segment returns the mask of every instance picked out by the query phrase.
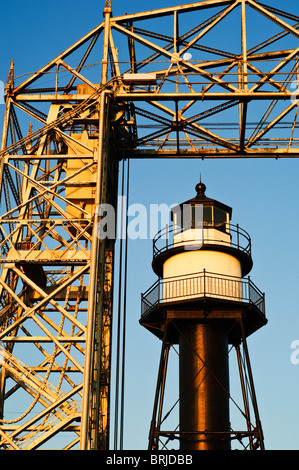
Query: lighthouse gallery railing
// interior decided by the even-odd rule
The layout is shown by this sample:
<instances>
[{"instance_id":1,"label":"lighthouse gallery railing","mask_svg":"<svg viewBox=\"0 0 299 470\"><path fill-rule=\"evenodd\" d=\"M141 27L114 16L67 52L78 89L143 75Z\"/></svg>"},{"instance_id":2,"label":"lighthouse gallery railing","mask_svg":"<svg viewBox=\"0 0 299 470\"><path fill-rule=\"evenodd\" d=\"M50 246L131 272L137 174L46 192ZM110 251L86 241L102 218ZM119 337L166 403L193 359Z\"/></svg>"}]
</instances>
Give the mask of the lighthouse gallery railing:
<instances>
[{"instance_id":1,"label":"lighthouse gallery railing","mask_svg":"<svg viewBox=\"0 0 299 470\"><path fill-rule=\"evenodd\" d=\"M249 234L242 228L238 225L224 223L220 225L204 225L201 227L191 227L191 232L185 227L178 226L173 224L165 227L156 234L153 240L153 259L169 249L178 247L183 244L187 247L189 243L192 245L197 243L200 245L221 245L230 247L238 250L251 257L251 239ZM214 240L210 235L210 229L216 229L219 235L221 232L224 236L221 240L221 236ZM180 236L186 234L192 234L193 236L196 232L196 236L189 239L188 238L181 238Z\"/></svg>"},{"instance_id":2,"label":"lighthouse gallery railing","mask_svg":"<svg viewBox=\"0 0 299 470\"><path fill-rule=\"evenodd\" d=\"M159 278L145 293L141 295L141 317L149 312L152 308L158 304L180 301L187 301L202 298L212 298L216 299L248 303L257 307L265 316L265 296L251 280L250 277L244 278L229 276L214 273L204 272L163 279Z\"/></svg>"}]
</instances>

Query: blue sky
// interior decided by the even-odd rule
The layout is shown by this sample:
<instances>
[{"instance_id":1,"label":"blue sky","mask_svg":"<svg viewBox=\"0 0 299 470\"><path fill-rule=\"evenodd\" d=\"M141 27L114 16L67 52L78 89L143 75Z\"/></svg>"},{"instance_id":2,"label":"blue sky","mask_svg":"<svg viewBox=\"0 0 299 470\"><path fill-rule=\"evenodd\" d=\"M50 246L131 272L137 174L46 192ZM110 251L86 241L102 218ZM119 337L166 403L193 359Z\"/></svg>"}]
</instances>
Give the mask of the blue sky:
<instances>
[{"instance_id":1,"label":"blue sky","mask_svg":"<svg viewBox=\"0 0 299 470\"><path fill-rule=\"evenodd\" d=\"M248 341L261 419L264 432L266 449L299 449L299 366L291 362L291 343L299 338L298 276L299 192L298 179L299 161L289 159L279 160L242 159L238 160L141 160L131 162L130 203L136 202L146 205L164 203L170 204L183 201L195 195L194 188L200 176L207 187L207 195L233 207L233 223L238 223L251 234L254 266L250 275L252 279L266 295L266 310L268 325L250 337ZM6 81L11 59L15 59L15 76L36 71L102 21L103 1L55 0L44 2L33 0L13 0L6 2L1 0L1 31L0 80ZM129 241L128 263L126 393L124 449L146 449L153 402L161 343L139 325L140 309L140 296L156 279L151 269L152 240ZM113 15L143 11L146 7L138 0L112 0ZM173 373L169 373L170 404L175 400L176 370L174 364ZM283 8L298 15L299 11L297 0L284 0ZM153 0L150 4L150 9L176 5L181 2ZM280 0L271 1L272 6L282 8ZM0 106L0 117L2 122L4 106Z\"/></svg>"}]
</instances>

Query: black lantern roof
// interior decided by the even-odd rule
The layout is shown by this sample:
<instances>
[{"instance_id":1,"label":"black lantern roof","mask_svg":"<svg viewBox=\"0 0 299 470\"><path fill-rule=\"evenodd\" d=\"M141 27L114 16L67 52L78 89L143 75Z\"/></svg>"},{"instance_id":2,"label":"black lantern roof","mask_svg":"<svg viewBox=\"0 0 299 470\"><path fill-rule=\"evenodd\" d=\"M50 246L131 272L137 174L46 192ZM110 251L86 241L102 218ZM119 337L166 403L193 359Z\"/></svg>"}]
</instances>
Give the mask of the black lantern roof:
<instances>
[{"instance_id":1,"label":"black lantern roof","mask_svg":"<svg viewBox=\"0 0 299 470\"><path fill-rule=\"evenodd\" d=\"M206 185L200 181L196 186L195 189L197 193L195 197L188 200L171 209L171 219L173 219L173 213L181 210L184 205L189 205L194 206L198 204L205 206L212 206L216 207L229 214L229 219L231 219L232 213L232 208L214 199L207 197L205 193L206 189Z\"/></svg>"}]
</instances>

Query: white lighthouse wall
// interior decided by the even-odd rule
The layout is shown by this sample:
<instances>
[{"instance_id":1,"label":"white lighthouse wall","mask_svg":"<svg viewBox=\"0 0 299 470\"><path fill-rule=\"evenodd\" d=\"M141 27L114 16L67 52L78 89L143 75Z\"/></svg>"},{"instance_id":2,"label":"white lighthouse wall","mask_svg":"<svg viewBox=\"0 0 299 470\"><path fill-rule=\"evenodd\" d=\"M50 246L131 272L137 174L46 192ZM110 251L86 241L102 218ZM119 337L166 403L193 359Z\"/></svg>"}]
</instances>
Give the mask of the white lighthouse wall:
<instances>
[{"instance_id":1,"label":"white lighthouse wall","mask_svg":"<svg viewBox=\"0 0 299 470\"><path fill-rule=\"evenodd\" d=\"M230 300L240 300L242 296L241 263L236 258L229 254L220 252L200 250L190 250L174 255L165 262L163 268L163 301L175 301L199 298L204 296Z\"/></svg>"},{"instance_id":2,"label":"white lighthouse wall","mask_svg":"<svg viewBox=\"0 0 299 470\"><path fill-rule=\"evenodd\" d=\"M174 234L173 240L174 246L179 246L183 244L197 245L203 243L201 242L210 243L216 242L221 244L230 245L231 243L231 236L229 233L223 232L214 228L200 228L196 229L188 229Z\"/></svg>"}]
</instances>

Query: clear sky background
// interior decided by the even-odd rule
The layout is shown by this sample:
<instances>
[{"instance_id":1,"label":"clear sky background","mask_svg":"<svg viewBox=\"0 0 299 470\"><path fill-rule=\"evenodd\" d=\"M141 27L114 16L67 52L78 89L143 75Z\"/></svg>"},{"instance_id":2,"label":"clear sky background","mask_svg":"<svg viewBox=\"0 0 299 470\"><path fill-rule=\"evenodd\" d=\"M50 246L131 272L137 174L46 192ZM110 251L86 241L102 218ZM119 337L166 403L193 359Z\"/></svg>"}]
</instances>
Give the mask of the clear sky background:
<instances>
[{"instance_id":1,"label":"clear sky background","mask_svg":"<svg viewBox=\"0 0 299 470\"><path fill-rule=\"evenodd\" d=\"M207 187L207 195L233 207L233 223L238 223L251 234L254 266L250 276L261 290L266 293L266 312L269 324L249 338L248 342L265 442L266 449L299 449L299 366L291 363L291 343L299 339L299 306L298 302L299 282L298 268L299 220L299 191L298 180L299 160L284 159L208 160L140 160L131 162L130 203L153 204L182 202L195 195L195 186L200 176ZM15 59L15 76L36 71L92 29L102 21L104 1L54 0L43 2L36 0L0 0L1 10L1 27L0 80L6 81L11 59ZM156 279L151 267L152 240L129 241L127 308L127 342L124 449L146 449L152 410L161 345L159 341L139 325L140 309L140 296ZM181 4L181 2L166 0L152 0L149 4L135 0L112 0L113 16ZM270 5L299 14L298 0L273 0ZM169 388L171 396L164 408L171 407L177 396L175 370L175 364L169 375ZM0 117L2 123L4 106L0 104ZM102 52L99 47L99 62Z\"/></svg>"}]
</instances>

